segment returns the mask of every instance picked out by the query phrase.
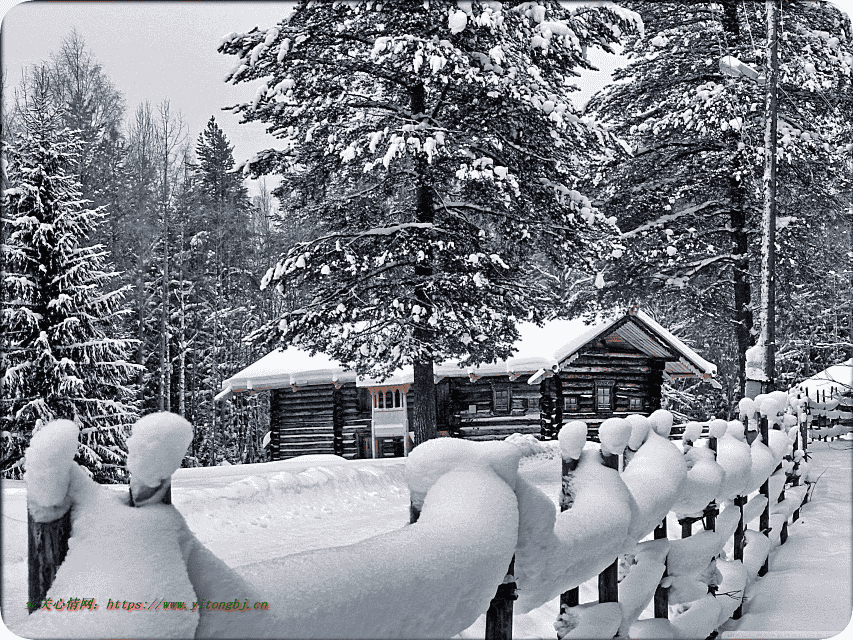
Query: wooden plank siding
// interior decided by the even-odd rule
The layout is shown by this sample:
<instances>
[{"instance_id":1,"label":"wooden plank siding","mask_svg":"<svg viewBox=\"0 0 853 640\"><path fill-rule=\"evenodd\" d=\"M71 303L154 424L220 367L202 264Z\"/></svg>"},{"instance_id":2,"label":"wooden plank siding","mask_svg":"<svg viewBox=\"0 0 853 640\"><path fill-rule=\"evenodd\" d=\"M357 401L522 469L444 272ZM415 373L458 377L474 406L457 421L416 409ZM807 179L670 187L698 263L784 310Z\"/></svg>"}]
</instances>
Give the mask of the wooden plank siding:
<instances>
[{"instance_id":1,"label":"wooden plank siding","mask_svg":"<svg viewBox=\"0 0 853 640\"><path fill-rule=\"evenodd\" d=\"M488 440L503 439L513 433L526 433L538 435L541 429L540 420L540 385L527 385L528 375L524 375L515 380L510 380L507 375L481 377L473 381L467 378L450 378L445 380L448 388L449 402L449 422L451 435L473 440ZM509 391L509 403L504 411L495 411L495 390Z\"/></svg>"},{"instance_id":2,"label":"wooden plank siding","mask_svg":"<svg viewBox=\"0 0 853 640\"><path fill-rule=\"evenodd\" d=\"M661 390L666 363L664 359L652 358L624 343L616 343L610 337L589 344L570 362L563 363L559 370L558 383L562 398L572 397L577 399L577 409L563 411L562 421L581 420L587 422L591 435L596 440L598 427L602 421L610 417L622 417L635 413L646 415L661 407ZM605 409L596 406L596 387L611 384L611 408ZM640 402L640 407L632 409L630 403L632 398Z\"/></svg>"},{"instance_id":3,"label":"wooden plank siding","mask_svg":"<svg viewBox=\"0 0 853 640\"><path fill-rule=\"evenodd\" d=\"M625 342L608 335L587 345L570 361L563 362L556 373L533 385L527 383L531 373L520 374L514 381L506 374L478 377L450 377L441 379L436 386L437 427L440 432L470 440L501 440L514 433L531 434L541 439L555 439L561 425L572 420L583 420L588 424L590 439L597 440L598 425L611 416L623 417L633 413L648 415L661 406L661 390L666 361L643 353ZM332 383L289 389L274 389L271 400L271 459L276 460L311 453L332 453L348 458L359 457L358 437L369 437L372 417L372 401L369 390L348 382L337 388ZM605 409L596 408L596 394L599 387L610 388L611 405ZM414 400L411 388L406 396L410 426L413 420ZM575 398L575 405L566 405L568 398ZM631 407L632 398L640 404Z\"/></svg>"}]
</instances>

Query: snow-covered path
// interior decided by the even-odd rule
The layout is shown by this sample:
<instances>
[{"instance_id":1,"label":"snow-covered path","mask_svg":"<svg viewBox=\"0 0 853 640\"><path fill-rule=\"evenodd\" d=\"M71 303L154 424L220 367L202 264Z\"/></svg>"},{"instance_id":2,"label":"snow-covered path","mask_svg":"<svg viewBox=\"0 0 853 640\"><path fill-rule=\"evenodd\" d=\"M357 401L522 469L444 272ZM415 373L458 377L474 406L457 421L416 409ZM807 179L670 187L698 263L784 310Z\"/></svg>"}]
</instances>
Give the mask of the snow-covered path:
<instances>
[{"instance_id":1,"label":"snow-covered path","mask_svg":"<svg viewBox=\"0 0 853 640\"><path fill-rule=\"evenodd\" d=\"M814 442L809 445L813 466L827 470L817 483L812 500L801 511L801 517L789 530L789 539L770 553L768 575L758 579L747 591L743 617L739 621L731 620L723 626L722 638L830 638L841 633L850 623L853 610L851 547L853 543L853 452L850 441L838 440L834 442Z\"/></svg>"}]
</instances>

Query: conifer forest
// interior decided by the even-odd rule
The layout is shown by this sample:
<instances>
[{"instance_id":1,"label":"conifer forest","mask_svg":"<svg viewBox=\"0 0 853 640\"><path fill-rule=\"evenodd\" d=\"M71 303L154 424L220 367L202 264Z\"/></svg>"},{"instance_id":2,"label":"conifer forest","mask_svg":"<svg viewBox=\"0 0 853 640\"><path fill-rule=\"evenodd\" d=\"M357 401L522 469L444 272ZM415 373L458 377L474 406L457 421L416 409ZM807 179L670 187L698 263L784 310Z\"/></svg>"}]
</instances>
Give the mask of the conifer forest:
<instances>
[{"instance_id":1,"label":"conifer forest","mask_svg":"<svg viewBox=\"0 0 853 640\"><path fill-rule=\"evenodd\" d=\"M762 279L769 250L764 222L770 83L776 87L773 252L774 385L780 390L853 356L853 34L850 17L828 2L783 1L778 36L779 72L771 78L765 2L616 2L600 6L552 1L498 3L474 0L466 13L450 0L357 1L282 3L281 22L225 36L206 53L233 67L224 81L243 89L240 103L208 105L211 118L201 130L189 130L176 100L131 104L80 32L70 29L48 57L2 84L2 331L0 335L0 472L4 478L22 478L25 452L33 432L54 418L72 418L82 431L78 459L98 482L127 482L125 438L136 419L157 410L183 415L195 429L184 467L263 462L270 396L264 391L215 402L224 380L282 344L323 353L364 375L385 377L401 366L413 366L417 442L435 435L433 364L455 357L473 365L511 357L519 322L581 317L637 306L718 367L719 390L693 381L669 381L664 390L665 408L692 419L733 418L746 383L747 351L763 339ZM221 125L225 122L261 123L268 134L251 157L237 157ZM619 63L605 87L579 100L577 78L596 69L594 50L617 56Z\"/></svg>"}]
</instances>

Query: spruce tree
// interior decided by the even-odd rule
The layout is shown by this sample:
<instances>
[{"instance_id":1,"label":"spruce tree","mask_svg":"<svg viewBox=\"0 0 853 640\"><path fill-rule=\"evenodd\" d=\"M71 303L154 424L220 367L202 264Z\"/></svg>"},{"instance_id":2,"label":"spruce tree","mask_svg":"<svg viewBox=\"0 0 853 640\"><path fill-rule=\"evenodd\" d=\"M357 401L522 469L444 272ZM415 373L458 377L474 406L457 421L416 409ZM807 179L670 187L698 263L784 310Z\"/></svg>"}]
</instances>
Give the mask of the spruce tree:
<instances>
[{"instance_id":1,"label":"spruce tree","mask_svg":"<svg viewBox=\"0 0 853 640\"><path fill-rule=\"evenodd\" d=\"M127 361L132 342L116 334L124 308L125 289L110 287L116 274L110 271L105 250L88 239L106 215L104 209L91 209L82 197L76 171L81 143L76 133L61 127L60 115L45 92L30 95L21 119L21 130L4 150L9 188L3 193L2 352L0 363L3 442L2 475L20 478L23 453L33 432L49 420L63 418L74 420L82 430L78 459L99 482L124 479L125 433L138 414L134 390L129 384L137 368Z\"/></svg>"},{"instance_id":2,"label":"spruce tree","mask_svg":"<svg viewBox=\"0 0 853 640\"><path fill-rule=\"evenodd\" d=\"M607 133L574 113L569 97L577 70L590 67L584 55L588 46L610 46L622 31L634 27L633 16L618 9L571 8L557 2L474 2L465 9L448 0L391 2L302 2L277 27L226 36L219 51L240 58L227 79L235 83L262 80L253 99L232 109L246 120L266 122L280 147L259 153L244 166L250 176L278 173L283 180L276 192L288 214L311 226L308 238L286 247L263 281L263 285L305 291L304 303L254 333L255 342L271 346L281 341L327 354L362 373L383 377L403 365L414 365L415 443L435 436L434 362L457 357L470 364L510 356L520 319L541 321L559 306L552 291L531 266L546 258L561 267L591 271L610 249L607 237L612 228L575 188L581 163L598 154L611 153Z\"/></svg>"},{"instance_id":3,"label":"spruce tree","mask_svg":"<svg viewBox=\"0 0 853 640\"><path fill-rule=\"evenodd\" d=\"M739 388L743 393L746 351L755 341L754 313L762 199L766 33L764 3L630 2L626 5L641 14L646 28L645 37L630 36L625 43L629 64L614 74L614 82L589 101L588 114L605 122L631 145L633 155L600 168L597 184L603 211L616 216L622 233L613 266L606 271L598 297L608 306L615 300L648 301L661 297L688 306L696 317L695 336L716 334L737 344ZM826 2L785 2L782 11L778 155L777 285L783 305L788 298L783 290L797 284L802 265L815 261L815 246L828 247L819 232L845 216L853 133L849 114L853 106L853 34L848 17ZM786 350L783 333L776 339L781 354ZM845 259L833 246L834 261Z\"/></svg>"}]
</instances>

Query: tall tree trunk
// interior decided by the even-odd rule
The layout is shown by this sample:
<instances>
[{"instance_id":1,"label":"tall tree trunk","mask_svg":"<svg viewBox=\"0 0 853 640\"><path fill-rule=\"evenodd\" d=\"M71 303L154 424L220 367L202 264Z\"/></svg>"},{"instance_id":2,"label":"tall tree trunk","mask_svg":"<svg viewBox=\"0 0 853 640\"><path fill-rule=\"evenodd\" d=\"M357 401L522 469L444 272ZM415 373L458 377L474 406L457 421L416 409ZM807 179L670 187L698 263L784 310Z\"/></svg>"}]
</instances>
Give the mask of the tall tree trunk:
<instances>
[{"instance_id":1,"label":"tall tree trunk","mask_svg":"<svg viewBox=\"0 0 853 640\"><path fill-rule=\"evenodd\" d=\"M764 141L765 167L763 179L764 205L762 221L761 268L761 330L760 343L764 345L764 372L766 381L762 386L762 391L769 392L774 388L775 372L775 238L776 212L776 154L777 120L778 46L778 14L774 0L766 0L767 24L767 40L769 64L765 100L765 132Z\"/></svg>"},{"instance_id":2,"label":"tall tree trunk","mask_svg":"<svg viewBox=\"0 0 853 640\"><path fill-rule=\"evenodd\" d=\"M437 436L437 423L436 396L433 367L433 358L429 344L431 340L428 329L419 326L414 333L418 344L426 354L414 361L413 399L414 403L414 447ZM426 166L425 161L421 158L416 160L416 223L431 223L435 220L430 191L425 181ZM425 109L425 91L423 85L419 84L411 89L411 109L414 117L423 116ZM426 259L415 266L416 282L423 283L433 275L432 258L431 252L426 248ZM427 318L432 312L431 302L422 284L417 284L415 291L415 298L420 306L427 311L422 315Z\"/></svg>"},{"instance_id":3,"label":"tall tree trunk","mask_svg":"<svg viewBox=\"0 0 853 640\"><path fill-rule=\"evenodd\" d=\"M738 372L738 395L743 396L745 392L746 352L753 344L753 319L751 297L751 286L749 268L749 240L747 224L748 218L748 198L743 180L736 179L734 175L745 175L745 169L739 160L735 163L729 183L730 213L730 225L733 231L732 240L734 254L738 256L733 266L734 321L737 344ZM729 0L723 3L722 25L726 33L727 40L734 44L740 40L740 30L737 12L738 2Z\"/></svg>"}]
</instances>

